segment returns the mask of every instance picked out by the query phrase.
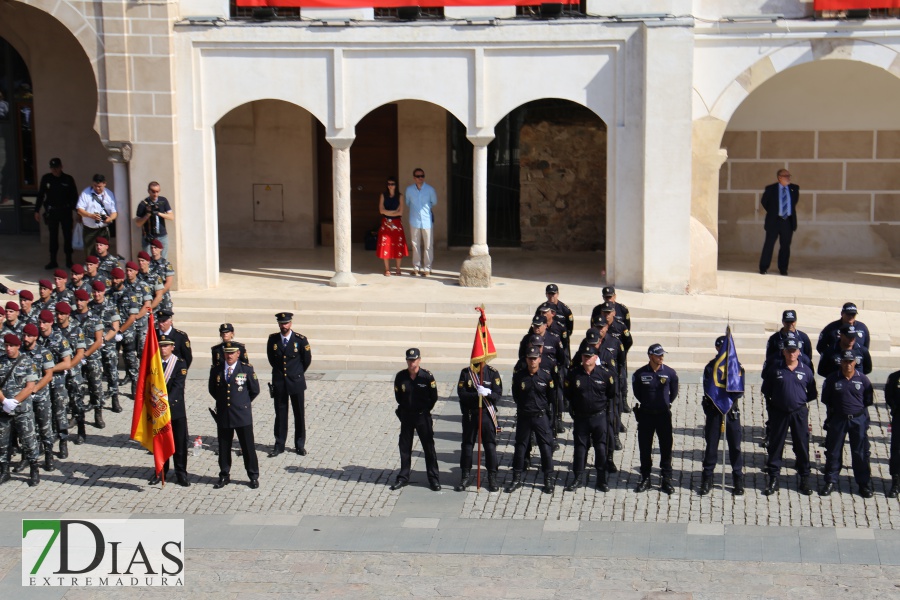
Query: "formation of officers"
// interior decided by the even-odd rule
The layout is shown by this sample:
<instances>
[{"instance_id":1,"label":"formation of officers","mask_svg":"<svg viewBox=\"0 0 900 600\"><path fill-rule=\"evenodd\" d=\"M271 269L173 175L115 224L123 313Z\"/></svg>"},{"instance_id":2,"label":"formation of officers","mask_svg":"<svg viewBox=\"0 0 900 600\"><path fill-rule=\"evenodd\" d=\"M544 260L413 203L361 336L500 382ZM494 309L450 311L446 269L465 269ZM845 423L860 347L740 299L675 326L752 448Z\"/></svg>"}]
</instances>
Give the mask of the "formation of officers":
<instances>
[{"instance_id":1,"label":"formation of officers","mask_svg":"<svg viewBox=\"0 0 900 600\"><path fill-rule=\"evenodd\" d=\"M574 322L571 310L559 300L557 285L547 285L547 301L540 305L519 347L519 362L514 366L511 391L516 408L512 478L505 491L510 493L524 486L524 473L530 468L533 445L538 446L544 493L553 494L555 483L553 452L559 449L558 434L564 431L562 414L567 411L572 419L573 445L572 475L565 490L570 492L588 484L587 456L593 447L596 490L609 491L609 474L617 471L613 453L621 449L622 413L634 412L637 427L641 477L634 491L641 494L652 487L654 437L659 448L659 490L673 494L672 471L673 429L671 408L679 393L678 373L664 363L665 351L660 344L649 345L647 362L631 374L631 391L637 403L629 409L627 353L632 344L629 310L616 301L615 288L603 287L604 302L592 310L591 325L573 356L569 351ZM873 403L873 387L867 376L872 368L867 327L857 319L857 306L851 302L843 305L840 318L823 328L814 349L808 336L797 328L797 311L784 310L781 327L767 342L761 389L768 417L763 445L767 450L765 496L778 492L786 438L790 431L800 494L810 495L809 403L819 399L815 373L823 378L821 401L826 409L824 483L818 492L825 497L836 489L845 442L849 439L853 474L861 497L870 498L874 493L869 462L868 409ZM496 410L504 389L499 371L482 361L460 371L457 389L462 416L461 479L454 489L462 492L472 485L473 450L480 444L484 449L487 491L500 491L496 442L499 429ZM395 375L394 391L401 428L399 443L402 467L391 490L409 485L413 432L420 436L430 489L441 490L431 414L438 398L434 376L420 365L421 352L413 347L406 352L408 368ZM732 407L724 414L708 395L702 398L705 446L698 495L711 492L720 439L724 432L732 474L732 494L745 494L740 403L743 392L728 392ZM889 498L900 496L900 434L892 435ZM900 416L900 371L889 376L884 390L893 425ZM723 335L714 341L715 354L703 371L704 384L714 382L726 339ZM818 355L818 364L813 372L814 350Z\"/></svg>"}]
</instances>

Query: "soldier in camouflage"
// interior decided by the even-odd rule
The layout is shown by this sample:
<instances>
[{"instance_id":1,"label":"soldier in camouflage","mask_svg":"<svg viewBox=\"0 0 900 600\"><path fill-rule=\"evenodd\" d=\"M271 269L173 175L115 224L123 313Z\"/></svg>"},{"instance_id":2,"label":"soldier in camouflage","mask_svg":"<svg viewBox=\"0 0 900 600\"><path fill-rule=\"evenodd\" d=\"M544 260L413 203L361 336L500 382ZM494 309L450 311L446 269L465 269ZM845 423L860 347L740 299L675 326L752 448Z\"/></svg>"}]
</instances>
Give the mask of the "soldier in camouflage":
<instances>
[{"instance_id":1,"label":"soldier in camouflage","mask_svg":"<svg viewBox=\"0 0 900 600\"><path fill-rule=\"evenodd\" d=\"M78 290L83 289L88 292L90 284L85 282L85 270L82 264L75 264L70 268L71 276L67 287L73 294Z\"/></svg>"},{"instance_id":2,"label":"soldier in camouflage","mask_svg":"<svg viewBox=\"0 0 900 600\"><path fill-rule=\"evenodd\" d=\"M82 445L86 439L85 416L86 408L83 402L84 392L86 387L82 371L86 346L84 335L80 326L70 318L72 310L69 304L65 302L59 302L56 307L57 322L54 329L60 332L67 341L73 353L71 363L65 378L66 388L69 399L69 407L77 423L77 435L73 441L74 445Z\"/></svg>"},{"instance_id":3,"label":"soldier in camouflage","mask_svg":"<svg viewBox=\"0 0 900 600\"><path fill-rule=\"evenodd\" d=\"M35 486L39 484L38 452L35 437L35 430L30 397L38 377L34 366L29 357L21 353L21 339L13 334L6 334L3 338L5 349L5 355L0 357L0 399L2 406L0 413L0 484L10 481L10 456L9 449L12 430L16 429L25 454L31 461L30 486Z\"/></svg>"},{"instance_id":4,"label":"soldier in camouflage","mask_svg":"<svg viewBox=\"0 0 900 600\"><path fill-rule=\"evenodd\" d=\"M20 317L20 305L13 301L8 301L5 306L5 320L0 328L0 336L10 333L21 337L22 331L26 323Z\"/></svg>"},{"instance_id":5,"label":"soldier in camouflage","mask_svg":"<svg viewBox=\"0 0 900 600\"><path fill-rule=\"evenodd\" d=\"M110 300L105 298L106 286L102 281L93 281L92 286L93 299L88 305L95 318L103 324L103 344L101 348L101 354L104 377L107 383L107 397L111 402L111 411L116 412L122 412L118 397L118 357L115 343L122 340L122 336L118 333L120 321L120 316L115 306ZM101 399L101 408L103 404Z\"/></svg>"},{"instance_id":6,"label":"soldier in camouflage","mask_svg":"<svg viewBox=\"0 0 900 600\"><path fill-rule=\"evenodd\" d=\"M97 238L96 243L96 254L99 260L98 267L98 272L106 278L106 280L111 280L112 276L112 270L119 267L119 263L118 258L113 255L109 252L109 240L102 236Z\"/></svg>"},{"instance_id":7,"label":"soldier in camouflage","mask_svg":"<svg viewBox=\"0 0 900 600\"><path fill-rule=\"evenodd\" d=\"M172 263L162 256L163 250L163 243L159 240L152 240L150 243L150 250L153 259L149 266L149 271L154 274L163 284L163 295L156 312L163 311L173 312L173 305L170 294L170 290L173 284L175 272Z\"/></svg>"},{"instance_id":8,"label":"soldier in camouflage","mask_svg":"<svg viewBox=\"0 0 900 600\"><path fill-rule=\"evenodd\" d=\"M53 428L52 403L50 395L50 386L53 376L54 358L52 353L37 343L40 335L38 327L32 323L25 327L22 348L23 355L27 353L33 365L37 380L32 392L32 403L33 415L40 445L45 457L44 469L48 471L54 469L53 450L54 441ZM24 469L26 465L27 453L16 470L16 473Z\"/></svg>"},{"instance_id":9,"label":"soldier in camouflage","mask_svg":"<svg viewBox=\"0 0 900 600\"><path fill-rule=\"evenodd\" d=\"M70 368L73 352L68 341L58 329L54 329L56 317L54 312L46 310L40 313L39 320L40 337L38 342L42 347L51 351L55 362L50 390L53 414L53 422L59 441L59 456L62 460L68 457L67 443L69 426L67 416L67 410L69 399L66 387L66 371Z\"/></svg>"},{"instance_id":10,"label":"soldier in camouflage","mask_svg":"<svg viewBox=\"0 0 900 600\"><path fill-rule=\"evenodd\" d=\"M54 306L60 302L66 302L72 307L74 307L74 297L71 290L69 290L67 285L68 277L68 273L64 270L60 269L56 269L54 273L54 280L55 286L51 296L54 301Z\"/></svg>"},{"instance_id":11,"label":"soldier in camouflage","mask_svg":"<svg viewBox=\"0 0 900 600\"><path fill-rule=\"evenodd\" d=\"M85 285L89 286L96 281L102 281L108 289L111 285L111 277L110 273L102 272L99 271L99 257L91 255L86 258L84 267L86 272L83 280Z\"/></svg>"},{"instance_id":12,"label":"soldier in camouflage","mask_svg":"<svg viewBox=\"0 0 900 600\"><path fill-rule=\"evenodd\" d=\"M146 284L150 288L153 298L151 304L151 311L155 313L163 299L165 288L164 281L155 271L151 271L150 267L152 260L148 253L142 251L138 253L138 259L137 263L139 266L138 278Z\"/></svg>"},{"instance_id":13,"label":"soldier in camouflage","mask_svg":"<svg viewBox=\"0 0 900 600\"><path fill-rule=\"evenodd\" d=\"M38 316L42 310L48 310L54 313L55 307L55 302L53 298L53 291L54 285L48 280L42 278L39 282L39 299L33 303L32 308Z\"/></svg>"},{"instance_id":14,"label":"soldier in camouflage","mask_svg":"<svg viewBox=\"0 0 900 600\"><path fill-rule=\"evenodd\" d=\"M80 326L85 338L85 347L84 360L82 372L85 382L82 392L82 398L89 392L91 405L94 409L95 415L95 426L99 429L106 427L102 416L103 394L102 384L103 380L102 349L104 342L104 327L102 322L93 315L88 306L90 296L86 290L81 289L74 293L78 308L71 315L72 320Z\"/></svg>"},{"instance_id":15,"label":"soldier in camouflage","mask_svg":"<svg viewBox=\"0 0 900 600\"><path fill-rule=\"evenodd\" d=\"M29 290L19 290L20 318L24 323L32 323L37 324L38 312L33 309L34 294Z\"/></svg>"},{"instance_id":16,"label":"soldier in camouflage","mask_svg":"<svg viewBox=\"0 0 900 600\"><path fill-rule=\"evenodd\" d=\"M127 282L118 278L114 278L114 289L117 294L117 307L120 317L124 319L119 328L119 333L122 337L121 347L127 374L127 378L131 383L131 390L133 398L138 375L138 371L140 363L140 354L143 348L143 342L146 336L147 319L152 298L148 287L137 279L138 268L136 264L130 261L126 265Z\"/></svg>"}]
</instances>

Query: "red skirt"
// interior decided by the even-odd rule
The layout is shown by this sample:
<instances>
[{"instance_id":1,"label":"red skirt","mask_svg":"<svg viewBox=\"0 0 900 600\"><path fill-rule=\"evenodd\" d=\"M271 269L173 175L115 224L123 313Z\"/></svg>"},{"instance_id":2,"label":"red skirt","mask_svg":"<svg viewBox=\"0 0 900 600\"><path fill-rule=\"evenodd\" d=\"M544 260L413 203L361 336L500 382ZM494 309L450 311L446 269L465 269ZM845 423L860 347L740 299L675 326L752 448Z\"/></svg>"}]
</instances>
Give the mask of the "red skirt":
<instances>
[{"instance_id":1,"label":"red skirt","mask_svg":"<svg viewBox=\"0 0 900 600\"><path fill-rule=\"evenodd\" d=\"M383 217L381 226L378 234L377 257L383 259L394 259L408 256L408 251L405 239L405 235L401 218L397 217L395 218Z\"/></svg>"}]
</instances>

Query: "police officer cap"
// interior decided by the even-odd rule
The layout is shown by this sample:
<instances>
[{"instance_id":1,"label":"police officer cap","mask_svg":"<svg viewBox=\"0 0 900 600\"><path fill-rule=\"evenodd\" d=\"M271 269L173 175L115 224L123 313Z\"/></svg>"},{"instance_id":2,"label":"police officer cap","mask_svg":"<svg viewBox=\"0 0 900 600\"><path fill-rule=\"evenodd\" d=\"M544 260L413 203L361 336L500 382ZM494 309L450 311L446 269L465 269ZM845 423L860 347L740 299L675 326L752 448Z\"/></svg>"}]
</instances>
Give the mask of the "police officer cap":
<instances>
[{"instance_id":1,"label":"police officer cap","mask_svg":"<svg viewBox=\"0 0 900 600\"><path fill-rule=\"evenodd\" d=\"M240 351L240 346L236 342L230 341L223 344L223 351L226 353L232 353Z\"/></svg>"},{"instance_id":2,"label":"police officer cap","mask_svg":"<svg viewBox=\"0 0 900 600\"><path fill-rule=\"evenodd\" d=\"M125 272L119 267L115 267L110 273L111 277L114 279L125 279ZM134 270L139 270L138 268Z\"/></svg>"},{"instance_id":3,"label":"police officer cap","mask_svg":"<svg viewBox=\"0 0 900 600\"><path fill-rule=\"evenodd\" d=\"M85 264L99 264L99 258L94 255L90 255L92 256L88 256L85 260Z\"/></svg>"},{"instance_id":4,"label":"police officer cap","mask_svg":"<svg viewBox=\"0 0 900 600\"><path fill-rule=\"evenodd\" d=\"M84 272L84 267L80 264L74 264L70 269L72 274L78 274L83 275L85 271Z\"/></svg>"},{"instance_id":5,"label":"police officer cap","mask_svg":"<svg viewBox=\"0 0 900 600\"><path fill-rule=\"evenodd\" d=\"M292 322L293 313L287 312L280 312L275 315L278 324L280 324Z\"/></svg>"},{"instance_id":6,"label":"police officer cap","mask_svg":"<svg viewBox=\"0 0 900 600\"><path fill-rule=\"evenodd\" d=\"M157 318L161 321L167 320L173 317L174 313L166 309L164 309L157 312Z\"/></svg>"},{"instance_id":7,"label":"police officer cap","mask_svg":"<svg viewBox=\"0 0 900 600\"><path fill-rule=\"evenodd\" d=\"M545 346L544 341L542 337L535 334L530 336L528 342L529 346Z\"/></svg>"},{"instance_id":8,"label":"police officer cap","mask_svg":"<svg viewBox=\"0 0 900 600\"><path fill-rule=\"evenodd\" d=\"M415 360L420 358L421 354L419 348L409 348L405 354L406 360Z\"/></svg>"},{"instance_id":9,"label":"police officer cap","mask_svg":"<svg viewBox=\"0 0 900 600\"><path fill-rule=\"evenodd\" d=\"M601 304L601 312L615 312L615 305L611 302L607 301Z\"/></svg>"},{"instance_id":10,"label":"police officer cap","mask_svg":"<svg viewBox=\"0 0 900 600\"><path fill-rule=\"evenodd\" d=\"M545 302L540 305L538 310L543 313L549 311L557 312L557 305L553 303L549 302Z\"/></svg>"},{"instance_id":11,"label":"police officer cap","mask_svg":"<svg viewBox=\"0 0 900 600\"><path fill-rule=\"evenodd\" d=\"M53 285L50 281L45 279L41 279L40 281L39 279L39 287L44 288L51 290L52 290L54 286Z\"/></svg>"},{"instance_id":12,"label":"police officer cap","mask_svg":"<svg viewBox=\"0 0 900 600\"><path fill-rule=\"evenodd\" d=\"M29 290L20 290L19 294L20 300L28 300L33 301L34 297L33 293Z\"/></svg>"},{"instance_id":13,"label":"police officer cap","mask_svg":"<svg viewBox=\"0 0 900 600\"><path fill-rule=\"evenodd\" d=\"M652 345L648 349L648 355L652 355L661 356L666 353L661 345L657 343Z\"/></svg>"},{"instance_id":14,"label":"police officer cap","mask_svg":"<svg viewBox=\"0 0 900 600\"><path fill-rule=\"evenodd\" d=\"M234 326L230 323L222 323L219 327L219 333L232 332L233 334L234 330Z\"/></svg>"},{"instance_id":15,"label":"police officer cap","mask_svg":"<svg viewBox=\"0 0 900 600\"><path fill-rule=\"evenodd\" d=\"M23 334L28 336L37 337L39 334L39 329L34 323L30 323L25 326L23 330Z\"/></svg>"},{"instance_id":16,"label":"police officer cap","mask_svg":"<svg viewBox=\"0 0 900 600\"><path fill-rule=\"evenodd\" d=\"M854 302L848 302L843 305L842 309L842 313L855 314L858 312L857 307Z\"/></svg>"},{"instance_id":17,"label":"police officer cap","mask_svg":"<svg viewBox=\"0 0 900 600\"><path fill-rule=\"evenodd\" d=\"M42 310L39 314L39 321L43 323L50 323L54 322L55 318L54 313L49 310Z\"/></svg>"},{"instance_id":18,"label":"police officer cap","mask_svg":"<svg viewBox=\"0 0 900 600\"><path fill-rule=\"evenodd\" d=\"M794 310L791 309L783 311L782 322L796 322L797 320L796 311Z\"/></svg>"},{"instance_id":19,"label":"police officer cap","mask_svg":"<svg viewBox=\"0 0 900 600\"><path fill-rule=\"evenodd\" d=\"M587 356L593 356L597 355L597 351L596 347L591 344L587 342L583 342L579 349L580 354L581 352L582 357Z\"/></svg>"},{"instance_id":20,"label":"police officer cap","mask_svg":"<svg viewBox=\"0 0 900 600\"><path fill-rule=\"evenodd\" d=\"M89 293L84 289L79 289L74 292L74 295L77 300L84 301L89 301L90 297Z\"/></svg>"},{"instance_id":21,"label":"police officer cap","mask_svg":"<svg viewBox=\"0 0 900 600\"><path fill-rule=\"evenodd\" d=\"M720 336L715 340L715 345L716 349L720 348L725 344L726 338L725 336Z\"/></svg>"},{"instance_id":22,"label":"police officer cap","mask_svg":"<svg viewBox=\"0 0 900 600\"><path fill-rule=\"evenodd\" d=\"M526 357L529 358L536 358L540 356L541 352L540 348L531 346L527 349L526 353Z\"/></svg>"},{"instance_id":23,"label":"police officer cap","mask_svg":"<svg viewBox=\"0 0 900 600\"><path fill-rule=\"evenodd\" d=\"M98 280L93 282L92 281L91 286L94 291L103 292L107 291L106 290L106 286L104 282Z\"/></svg>"},{"instance_id":24,"label":"police officer cap","mask_svg":"<svg viewBox=\"0 0 900 600\"><path fill-rule=\"evenodd\" d=\"M602 296L605 298L609 298L615 295L616 291L614 286L607 286L602 288Z\"/></svg>"},{"instance_id":25,"label":"police officer cap","mask_svg":"<svg viewBox=\"0 0 900 600\"><path fill-rule=\"evenodd\" d=\"M846 361L855 362L857 357L852 350L844 350L841 355L841 362Z\"/></svg>"},{"instance_id":26,"label":"police officer cap","mask_svg":"<svg viewBox=\"0 0 900 600\"><path fill-rule=\"evenodd\" d=\"M791 350L799 348L798 341L795 336L789 336L784 340L783 344L783 348Z\"/></svg>"},{"instance_id":27,"label":"police officer cap","mask_svg":"<svg viewBox=\"0 0 900 600\"><path fill-rule=\"evenodd\" d=\"M175 343L173 339L166 335L163 334L159 336L158 341L159 346L166 346L170 345L174 346Z\"/></svg>"},{"instance_id":28,"label":"police officer cap","mask_svg":"<svg viewBox=\"0 0 900 600\"><path fill-rule=\"evenodd\" d=\"M5 306L5 310L19 311L20 307L17 303L13 301L8 301Z\"/></svg>"},{"instance_id":29,"label":"police officer cap","mask_svg":"<svg viewBox=\"0 0 900 600\"><path fill-rule=\"evenodd\" d=\"M63 314L67 315L71 314L71 307L69 303L65 302L59 302L55 305L55 309L58 314Z\"/></svg>"},{"instance_id":30,"label":"police officer cap","mask_svg":"<svg viewBox=\"0 0 900 600\"><path fill-rule=\"evenodd\" d=\"M61 159L56 157L54 157L49 161L49 165L51 169L54 168L59 168L62 166Z\"/></svg>"},{"instance_id":31,"label":"police officer cap","mask_svg":"<svg viewBox=\"0 0 900 600\"><path fill-rule=\"evenodd\" d=\"M3 338L4 342L7 346L21 346L21 342L20 338L16 335L11 333L7 333Z\"/></svg>"},{"instance_id":32,"label":"police officer cap","mask_svg":"<svg viewBox=\"0 0 900 600\"><path fill-rule=\"evenodd\" d=\"M546 323L546 319L539 314L534 316L532 322L532 326L538 326L542 325Z\"/></svg>"},{"instance_id":33,"label":"police officer cap","mask_svg":"<svg viewBox=\"0 0 900 600\"><path fill-rule=\"evenodd\" d=\"M545 292L548 294L554 294L558 293L559 290L557 285L555 284L548 284L546 287Z\"/></svg>"},{"instance_id":34,"label":"police officer cap","mask_svg":"<svg viewBox=\"0 0 900 600\"><path fill-rule=\"evenodd\" d=\"M589 328L586 332L585 337L585 341L591 344L595 344L599 342L601 338L600 339L600 334L598 329L594 328Z\"/></svg>"},{"instance_id":35,"label":"police officer cap","mask_svg":"<svg viewBox=\"0 0 900 600\"><path fill-rule=\"evenodd\" d=\"M160 240L156 239L153 239L150 244L151 246L159 249L163 249L163 244Z\"/></svg>"},{"instance_id":36,"label":"police officer cap","mask_svg":"<svg viewBox=\"0 0 900 600\"><path fill-rule=\"evenodd\" d=\"M848 337L852 337L857 335L857 328L853 325L845 325L840 328L840 334Z\"/></svg>"},{"instance_id":37,"label":"police officer cap","mask_svg":"<svg viewBox=\"0 0 900 600\"><path fill-rule=\"evenodd\" d=\"M62 269L56 269L54 272L54 278L68 279L68 275L66 271Z\"/></svg>"}]
</instances>

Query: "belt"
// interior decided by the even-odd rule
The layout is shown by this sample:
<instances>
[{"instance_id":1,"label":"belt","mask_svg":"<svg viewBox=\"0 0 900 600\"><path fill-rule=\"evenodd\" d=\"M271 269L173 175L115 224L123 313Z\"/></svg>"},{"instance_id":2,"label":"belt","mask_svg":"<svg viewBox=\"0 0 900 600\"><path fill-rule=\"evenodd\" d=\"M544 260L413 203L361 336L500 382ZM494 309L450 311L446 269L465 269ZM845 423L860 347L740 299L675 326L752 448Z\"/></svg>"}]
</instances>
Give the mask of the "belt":
<instances>
[{"instance_id":1,"label":"belt","mask_svg":"<svg viewBox=\"0 0 900 600\"><path fill-rule=\"evenodd\" d=\"M850 420L857 418L865 414L866 414L867 410L864 408L863 410L855 414L851 415L841 415L841 417Z\"/></svg>"},{"instance_id":2,"label":"belt","mask_svg":"<svg viewBox=\"0 0 900 600\"><path fill-rule=\"evenodd\" d=\"M667 409L646 409L642 407L640 410L641 414L654 415L668 414L670 411Z\"/></svg>"},{"instance_id":3,"label":"belt","mask_svg":"<svg viewBox=\"0 0 900 600\"><path fill-rule=\"evenodd\" d=\"M538 412L529 412L523 413L524 416L529 417L541 417L545 415L545 411L542 411Z\"/></svg>"}]
</instances>

